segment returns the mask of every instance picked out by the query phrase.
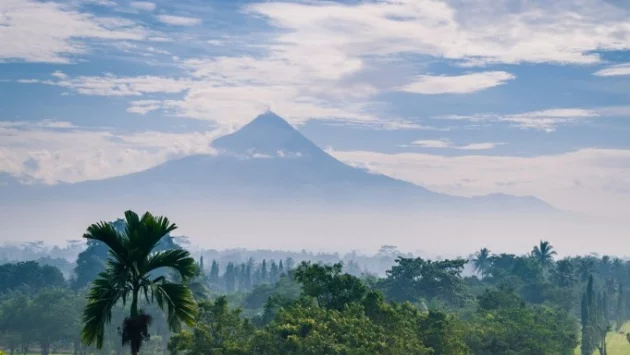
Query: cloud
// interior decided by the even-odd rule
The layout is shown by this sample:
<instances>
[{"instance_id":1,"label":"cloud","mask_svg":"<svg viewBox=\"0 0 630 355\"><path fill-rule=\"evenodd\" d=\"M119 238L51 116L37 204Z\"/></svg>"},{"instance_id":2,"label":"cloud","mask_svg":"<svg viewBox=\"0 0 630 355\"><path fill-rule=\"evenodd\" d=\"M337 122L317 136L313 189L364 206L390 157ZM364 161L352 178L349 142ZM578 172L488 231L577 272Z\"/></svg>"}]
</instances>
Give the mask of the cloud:
<instances>
[{"instance_id":1,"label":"cloud","mask_svg":"<svg viewBox=\"0 0 630 355\"><path fill-rule=\"evenodd\" d=\"M485 143L475 143L464 145L465 146L456 147L456 149L467 150L488 150L496 148L498 146L504 145L507 143L497 142L487 142Z\"/></svg>"},{"instance_id":2,"label":"cloud","mask_svg":"<svg viewBox=\"0 0 630 355\"><path fill-rule=\"evenodd\" d=\"M147 31L133 22L119 18L96 17L90 14L80 12L68 5L64 5L52 2L43 2L27 0L3 0L0 6L0 60L20 60L30 62L69 63L72 55L83 54L89 51L85 39L105 41L132 40L143 40L147 35Z\"/></svg>"},{"instance_id":3,"label":"cloud","mask_svg":"<svg viewBox=\"0 0 630 355\"><path fill-rule=\"evenodd\" d=\"M593 75L598 76L608 77L609 76L626 76L630 75L630 63L624 63L622 64L614 65L600 70L594 73Z\"/></svg>"},{"instance_id":4,"label":"cloud","mask_svg":"<svg viewBox=\"0 0 630 355\"><path fill-rule=\"evenodd\" d=\"M454 60L469 66L504 63L508 64L531 63L592 64L601 60L596 51L630 49L630 28L626 25L628 11L601 0L561 0L551 3L540 0L527 1L527 5L519 5L509 0L484 0L465 2L426 0L383 0L350 4L330 2L304 2L300 3L274 2L257 3L249 6L249 11L265 17L278 27L287 30L277 41L283 45L319 47L319 51L338 51L351 58L363 56L387 56L405 53L419 54ZM476 16L469 16L472 11Z\"/></svg>"},{"instance_id":5,"label":"cloud","mask_svg":"<svg viewBox=\"0 0 630 355\"><path fill-rule=\"evenodd\" d=\"M165 110L177 116L212 121L225 127L235 128L243 125L271 106L275 111L295 124L302 124L311 119L328 120L369 127L388 129L399 129L422 128L418 124L396 117L381 118L382 108L357 98L369 97L378 91L369 86L350 84L337 88L339 71L351 70L331 64L328 71L316 71L309 65L291 64L278 58L256 59L249 57L225 58L188 60L182 64L188 74L181 79L153 76L119 77L114 75L70 77L66 76L57 80L21 79L22 83L37 83L62 87L84 95L134 97L152 94L184 94L180 99L144 100L130 101L129 112L144 114L156 110ZM57 72L52 76L59 78L63 73Z\"/></svg>"},{"instance_id":6,"label":"cloud","mask_svg":"<svg viewBox=\"0 0 630 355\"><path fill-rule=\"evenodd\" d=\"M155 10L157 6L155 3L146 1L132 1L130 4L131 7L138 10L147 11L151 11Z\"/></svg>"},{"instance_id":7,"label":"cloud","mask_svg":"<svg viewBox=\"0 0 630 355\"><path fill-rule=\"evenodd\" d=\"M137 100L131 102L129 107L127 109L128 112L144 115L148 113L162 108L162 102L158 100Z\"/></svg>"},{"instance_id":8,"label":"cloud","mask_svg":"<svg viewBox=\"0 0 630 355\"><path fill-rule=\"evenodd\" d=\"M198 18L180 16L168 15L158 15L157 17L159 21L165 24L177 26L193 26L201 24L202 20Z\"/></svg>"},{"instance_id":9,"label":"cloud","mask_svg":"<svg viewBox=\"0 0 630 355\"><path fill-rule=\"evenodd\" d=\"M365 151L342 151L328 150L332 155L349 164L418 184L439 192L464 196L473 196L499 192L522 196L529 195L537 196L562 209L602 215L627 217L630 206L630 150L584 149L563 154L529 157L495 156L471 155L450 157L419 153L409 153L389 154Z\"/></svg>"},{"instance_id":10,"label":"cloud","mask_svg":"<svg viewBox=\"0 0 630 355\"><path fill-rule=\"evenodd\" d=\"M541 130L548 132L552 132L556 130L557 126L567 124L573 123L577 121L597 117L601 115L595 110L575 108L561 108L557 109L552 109L513 114L500 115L496 114L451 115L433 117L437 119L464 120L475 122L507 122L518 128Z\"/></svg>"},{"instance_id":11,"label":"cloud","mask_svg":"<svg viewBox=\"0 0 630 355\"><path fill-rule=\"evenodd\" d=\"M463 94L472 93L505 84L508 80L512 80L517 77L509 73L501 71L484 72L467 74L456 76L446 76L420 75L411 83L399 88L400 91L414 93L431 95L438 94Z\"/></svg>"},{"instance_id":12,"label":"cloud","mask_svg":"<svg viewBox=\"0 0 630 355\"><path fill-rule=\"evenodd\" d=\"M493 149L498 146L506 144L506 143L489 142L479 143L475 143L459 146L455 144L449 140L445 139L440 139L436 140L417 140L412 142L411 145L412 147L433 148L447 148L463 150L488 150ZM408 148L408 145L403 146Z\"/></svg>"},{"instance_id":13,"label":"cloud","mask_svg":"<svg viewBox=\"0 0 630 355\"><path fill-rule=\"evenodd\" d=\"M446 140L417 140L412 142L412 145L425 148L448 148L452 146L452 143Z\"/></svg>"},{"instance_id":14,"label":"cloud","mask_svg":"<svg viewBox=\"0 0 630 355\"><path fill-rule=\"evenodd\" d=\"M0 172L7 172L13 175L42 181L47 183L66 182L73 182L117 176L147 169L170 159L192 154L215 154L210 144L221 132L217 131L180 133L168 133L152 131L133 133L120 133L104 130L93 130L77 127L67 122L50 121L30 122L20 122L4 121L0 126Z\"/></svg>"},{"instance_id":15,"label":"cloud","mask_svg":"<svg viewBox=\"0 0 630 355\"><path fill-rule=\"evenodd\" d=\"M37 83L57 86L69 89L83 95L100 96L141 96L145 94L158 93L179 93L188 89L191 84L186 80L154 76L120 77L110 74L102 76L82 76L74 78L69 77L60 71L56 71L51 75L60 80L37 80L29 79L17 81L23 83Z\"/></svg>"}]
</instances>

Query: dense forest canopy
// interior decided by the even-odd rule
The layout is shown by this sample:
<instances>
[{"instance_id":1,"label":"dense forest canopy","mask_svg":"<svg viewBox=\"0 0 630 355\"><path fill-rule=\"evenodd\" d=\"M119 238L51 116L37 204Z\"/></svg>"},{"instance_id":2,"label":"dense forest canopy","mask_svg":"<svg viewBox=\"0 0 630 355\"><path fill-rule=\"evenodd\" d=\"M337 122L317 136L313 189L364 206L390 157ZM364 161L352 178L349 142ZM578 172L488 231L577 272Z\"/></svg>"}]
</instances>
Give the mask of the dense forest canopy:
<instances>
[{"instance_id":1,"label":"dense forest canopy","mask_svg":"<svg viewBox=\"0 0 630 355\"><path fill-rule=\"evenodd\" d=\"M140 222L136 225L120 220L89 229L87 243L76 253L69 276L46 260L55 260L51 251L48 259L34 252L32 261L8 262L0 266L0 348L11 354L124 354L130 352L144 354L462 354L588 354L617 355L608 348L607 335L625 332L622 327L630 318L630 297L626 291L630 281L630 261L612 257L588 255L559 258L551 242L541 241L520 255L493 252L483 245L468 258L433 260L399 252L394 246L384 246L375 256L296 253L273 251L205 251L189 254L185 240L171 237L172 228L156 229L161 217L128 215ZM108 292L120 289L120 293L104 308L97 308L101 317L93 329L102 329L102 339L98 332L85 336L90 321L85 317ZM115 281L133 274L128 287ZM137 330L131 322L141 318L146 321ZM630 336L625 348L630 352ZM134 296L134 284L140 292Z\"/></svg>"}]
</instances>

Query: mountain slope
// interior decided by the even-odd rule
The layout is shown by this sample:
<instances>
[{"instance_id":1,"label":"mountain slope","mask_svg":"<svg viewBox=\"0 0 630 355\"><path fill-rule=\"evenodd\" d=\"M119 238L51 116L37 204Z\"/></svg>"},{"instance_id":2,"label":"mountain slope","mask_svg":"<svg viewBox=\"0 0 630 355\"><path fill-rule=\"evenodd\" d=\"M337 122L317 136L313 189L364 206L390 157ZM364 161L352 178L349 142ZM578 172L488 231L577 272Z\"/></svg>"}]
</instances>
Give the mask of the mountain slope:
<instances>
[{"instance_id":1,"label":"mountain slope","mask_svg":"<svg viewBox=\"0 0 630 355\"><path fill-rule=\"evenodd\" d=\"M217 139L212 145L219 151L218 155L197 155L170 161L142 172L107 179L46 187L36 186L27 188L28 194L23 197L24 201L47 200L80 202L119 201L141 201L147 205L192 201L218 205L226 204L272 206L330 205L336 207L351 206L376 209L395 208L421 210L528 212L548 212L554 209L539 199L528 197L524 198L500 194L477 197L471 199L440 194L410 183L371 173L342 163L319 148L280 117L270 112L259 116L235 133Z\"/></svg>"}]
</instances>

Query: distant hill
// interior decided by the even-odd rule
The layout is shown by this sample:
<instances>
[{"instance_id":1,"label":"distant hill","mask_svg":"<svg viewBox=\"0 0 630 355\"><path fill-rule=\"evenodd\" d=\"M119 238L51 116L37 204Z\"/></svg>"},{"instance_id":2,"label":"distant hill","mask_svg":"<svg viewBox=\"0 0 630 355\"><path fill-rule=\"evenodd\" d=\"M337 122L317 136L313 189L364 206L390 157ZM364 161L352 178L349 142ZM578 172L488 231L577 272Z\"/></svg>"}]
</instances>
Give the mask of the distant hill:
<instances>
[{"instance_id":1,"label":"distant hill","mask_svg":"<svg viewBox=\"0 0 630 355\"><path fill-rule=\"evenodd\" d=\"M212 146L218 150L218 155L197 155L169 161L147 170L127 175L100 180L50 186L32 185L7 189L9 198L26 204L52 200L77 203L110 200L131 200L158 204L192 201L206 203L210 205L259 205L269 207L274 205L302 207L309 206L332 206L339 208L406 209L439 211L488 212L548 213L556 210L543 201L534 197L519 197L502 194L495 194L471 198L456 197L434 192L423 187L347 165L328 154L309 140L282 118L271 112L266 112L232 134L217 139ZM8 179L4 186L15 186L15 181ZM0 186L5 179L0 179Z\"/></svg>"}]
</instances>

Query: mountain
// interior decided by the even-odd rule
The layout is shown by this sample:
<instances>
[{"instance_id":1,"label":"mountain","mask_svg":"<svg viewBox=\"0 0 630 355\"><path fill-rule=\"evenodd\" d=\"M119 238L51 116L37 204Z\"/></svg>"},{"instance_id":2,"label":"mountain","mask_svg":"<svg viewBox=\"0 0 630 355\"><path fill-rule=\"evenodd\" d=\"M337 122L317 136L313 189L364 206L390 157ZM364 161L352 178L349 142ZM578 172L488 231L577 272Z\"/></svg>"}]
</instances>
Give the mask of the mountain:
<instances>
[{"instance_id":1,"label":"mountain","mask_svg":"<svg viewBox=\"0 0 630 355\"><path fill-rule=\"evenodd\" d=\"M268 208L275 205L296 208L305 208L309 206L331 206L339 208L438 210L482 212L490 211L547 213L555 209L535 197L518 197L501 194L467 198L439 194L423 187L382 175L376 174L345 164L326 153L279 116L267 111L236 132L213 141L213 146L217 151L217 155L197 155L169 161L147 170L127 175L107 179L51 186L30 186L17 193L10 199L24 203L35 203L39 201L54 201L98 203L102 201L141 201L149 205L163 203L184 203L191 202L216 205L244 205Z\"/></svg>"}]
</instances>

